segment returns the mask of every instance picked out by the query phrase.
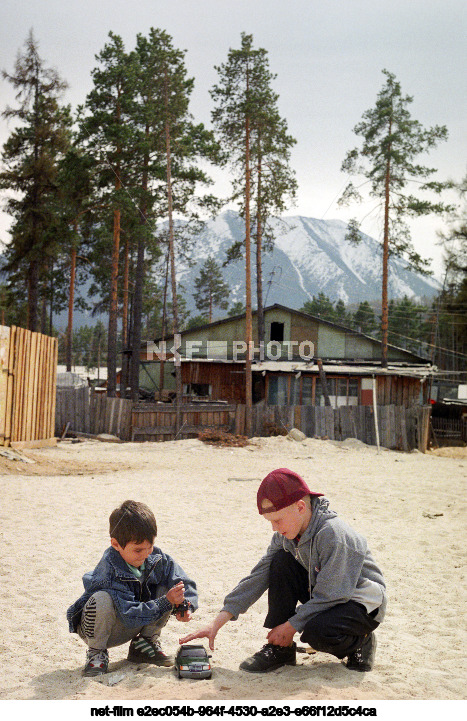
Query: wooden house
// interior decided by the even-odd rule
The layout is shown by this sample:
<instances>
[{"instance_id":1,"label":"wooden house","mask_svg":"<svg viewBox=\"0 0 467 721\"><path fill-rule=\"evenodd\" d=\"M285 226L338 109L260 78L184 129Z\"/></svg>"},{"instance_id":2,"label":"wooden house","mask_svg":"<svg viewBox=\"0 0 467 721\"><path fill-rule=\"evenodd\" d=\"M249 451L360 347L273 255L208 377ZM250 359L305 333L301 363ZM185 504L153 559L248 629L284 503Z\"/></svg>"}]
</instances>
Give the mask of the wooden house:
<instances>
[{"instance_id":1,"label":"wooden house","mask_svg":"<svg viewBox=\"0 0 467 721\"><path fill-rule=\"evenodd\" d=\"M252 370L254 403L264 400L270 405L325 405L325 389L334 408L344 405L370 405L373 401L373 387L377 392L377 404L410 406L424 401L426 380L431 374L431 365L424 357L407 350L390 345L388 349L388 369L380 366L381 342L372 337L321 318L276 304L265 309L265 342L259 345L254 321ZM178 338L169 337L163 344L160 339L146 344L141 354L140 386L154 392L154 397L163 399L173 395L175 388L174 361L181 364L184 401L222 401L232 403L245 403L245 313L182 332ZM320 374L317 359L322 359L323 366Z\"/></svg>"}]
</instances>

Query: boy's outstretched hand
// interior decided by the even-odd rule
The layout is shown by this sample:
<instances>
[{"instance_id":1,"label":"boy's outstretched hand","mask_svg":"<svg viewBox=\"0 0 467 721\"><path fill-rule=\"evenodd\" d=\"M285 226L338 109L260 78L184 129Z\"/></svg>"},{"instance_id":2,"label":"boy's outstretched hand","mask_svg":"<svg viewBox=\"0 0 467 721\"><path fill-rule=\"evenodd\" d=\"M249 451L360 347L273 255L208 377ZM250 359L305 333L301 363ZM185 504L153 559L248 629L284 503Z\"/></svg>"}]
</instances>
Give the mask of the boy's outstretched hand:
<instances>
[{"instance_id":1,"label":"boy's outstretched hand","mask_svg":"<svg viewBox=\"0 0 467 721\"><path fill-rule=\"evenodd\" d=\"M169 602L173 605L176 606L182 603L184 599L184 585L183 581L180 581L167 592L166 597Z\"/></svg>"},{"instance_id":2,"label":"boy's outstretched hand","mask_svg":"<svg viewBox=\"0 0 467 721\"><path fill-rule=\"evenodd\" d=\"M202 629L196 633L193 633L179 639L179 644L183 644L195 639L207 638L209 642L209 648L214 651L214 641L217 634L221 627L234 616L229 612L225 611L221 611L211 624Z\"/></svg>"},{"instance_id":3,"label":"boy's outstretched hand","mask_svg":"<svg viewBox=\"0 0 467 721\"><path fill-rule=\"evenodd\" d=\"M218 629L214 627L214 624L210 624L212 625L206 627L195 633L190 634L184 637L179 639L179 644L187 643L195 639L207 638L209 641L209 646L211 650L214 650L214 640Z\"/></svg>"}]
</instances>

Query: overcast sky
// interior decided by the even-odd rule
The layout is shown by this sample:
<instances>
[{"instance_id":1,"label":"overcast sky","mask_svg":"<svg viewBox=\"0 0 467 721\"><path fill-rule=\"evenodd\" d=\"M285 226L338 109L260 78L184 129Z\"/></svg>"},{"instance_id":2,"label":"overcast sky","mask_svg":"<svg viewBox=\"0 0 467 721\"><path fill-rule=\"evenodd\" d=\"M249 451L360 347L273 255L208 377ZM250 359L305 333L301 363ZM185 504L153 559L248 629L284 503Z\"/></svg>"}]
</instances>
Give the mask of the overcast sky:
<instances>
[{"instance_id":1,"label":"overcast sky","mask_svg":"<svg viewBox=\"0 0 467 721\"><path fill-rule=\"evenodd\" d=\"M90 72L110 30L122 36L127 49L133 49L137 32L146 34L151 26L164 29L172 36L176 47L186 50L186 65L195 82L191 108L196 120L209 124L212 106L209 90L218 78L214 66L225 62L229 48L239 48L241 31L253 34L255 46L268 50L271 70L278 75L274 86L280 97L280 110L297 142L291 159L299 182L298 204L287 213L327 219L363 217L370 208L339 209L335 203L347 180L339 169L347 151L359 143L352 130L364 111L374 106L376 97L384 82L383 67L393 72L401 83L403 93L415 96L410 113L424 125L446 124L450 138L429 155L428 165L439 169L439 177L460 180L467 171L466 133L467 63L467 0L284 0L36 0L0 0L0 68L12 71L18 50L22 48L30 28L34 30L42 58L70 84L65 99L74 106L82 102L91 88ZM432 217L412 224L415 245L425 256L435 257L434 271L441 274L440 250L435 244L442 221ZM4 81L0 81L0 109L14 102L12 88ZM362 228L377 238L379 224L369 218ZM0 219L0 238L6 240L9 221L4 213ZM1 145L8 135L8 125L2 120L0 124ZM219 191L226 191L228 183L219 181Z\"/></svg>"}]
</instances>

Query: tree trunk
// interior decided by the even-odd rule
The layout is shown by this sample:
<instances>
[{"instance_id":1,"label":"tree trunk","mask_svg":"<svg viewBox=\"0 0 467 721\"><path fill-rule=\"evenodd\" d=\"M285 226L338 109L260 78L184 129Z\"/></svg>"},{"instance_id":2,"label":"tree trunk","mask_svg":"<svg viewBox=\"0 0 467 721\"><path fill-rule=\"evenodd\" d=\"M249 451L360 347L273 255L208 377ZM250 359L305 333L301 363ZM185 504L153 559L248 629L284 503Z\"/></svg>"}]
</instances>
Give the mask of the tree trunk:
<instances>
[{"instance_id":1,"label":"tree trunk","mask_svg":"<svg viewBox=\"0 0 467 721\"><path fill-rule=\"evenodd\" d=\"M129 267L130 255L128 233L125 237L124 256L123 287L122 312L122 351L128 351L129 339L129 310ZM122 359L120 393L121 397L126 397L126 393L129 383L129 368L130 360L128 354L123 352Z\"/></svg>"},{"instance_id":2,"label":"tree trunk","mask_svg":"<svg viewBox=\"0 0 467 721\"><path fill-rule=\"evenodd\" d=\"M165 127L166 151L167 189L168 213L168 232L170 263L173 312L173 326L174 344L175 342L175 335L179 332L178 309L176 275L174 236L173 209L172 182L171 175L171 140L170 127L168 117L168 96L167 75L166 73L165 95L164 99L167 116ZM176 395L175 401L176 413L175 433L177 437L181 427L182 380L181 373L181 363L174 360Z\"/></svg>"},{"instance_id":3,"label":"tree trunk","mask_svg":"<svg viewBox=\"0 0 467 721\"><path fill-rule=\"evenodd\" d=\"M35 259L29 262L28 275L28 329L32 331L38 331L38 312L39 290L39 268L38 263Z\"/></svg>"},{"instance_id":4,"label":"tree trunk","mask_svg":"<svg viewBox=\"0 0 467 721\"><path fill-rule=\"evenodd\" d=\"M170 255L169 250L167 246L167 255L164 287L162 311L161 332L161 340L163 345L165 340L166 328L167 297L168 279ZM163 400L164 380L164 360L162 357L160 360L159 395L159 400Z\"/></svg>"},{"instance_id":5,"label":"tree trunk","mask_svg":"<svg viewBox=\"0 0 467 721\"><path fill-rule=\"evenodd\" d=\"M252 338L252 318L251 295L251 238L250 215L250 127L249 116L245 121L245 271L246 293L245 337L246 347L245 372L245 433L250 438L252 434L252 379L251 364L253 347Z\"/></svg>"},{"instance_id":6,"label":"tree trunk","mask_svg":"<svg viewBox=\"0 0 467 721\"><path fill-rule=\"evenodd\" d=\"M114 216L113 241L113 246L111 268L111 280L110 301L108 331L108 350L107 367L108 371L107 388L107 397L116 397L117 336L118 291L119 243L120 245L120 223L121 213L120 209L114 209ZM120 181L118 177L116 184L116 189L120 189Z\"/></svg>"},{"instance_id":7,"label":"tree trunk","mask_svg":"<svg viewBox=\"0 0 467 721\"><path fill-rule=\"evenodd\" d=\"M381 327L382 335L381 358L381 367L386 368L388 364L388 272L389 250L389 214L390 192L390 182L391 164L390 160L391 144L389 144L387 161L386 166L385 189L384 224L383 247L382 270L382 322ZM392 127L392 118L390 118L389 125L389 136L391 135Z\"/></svg>"},{"instance_id":8,"label":"tree trunk","mask_svg":"<svg viewBox=\"0 0 467 721\"><path fill-rule=\"evenodd\" d=\"M144 269L145 241L144 232L141 230L138 234L136 267L132 314L131 355L130 383L131 389L131 397L133 401L139 401L139 376L141 343L142 307L145 267ZM148 172L149 156L145 153L144 160L142 182L143 197L146 195L148 183ZM140 216L141 224L145 226L146 220L147 206L144 200L140 209ZM146 126L146 138L149 133L149 128Z\"/></svg>"},{"instance_id":9,"label":"tree trunk","mask_svg":"<svg viewBox=\"0 0 467 721\"><path fill-rule=\"evenodd\" d=\"M258 343L264 342L265 332L264 323L262 277L262 233L261 198L261 175L262 171L261 162L261 153L258 159L257 173L258 173L257 203L256 224L256 276L257 298L257 321Z\"/></svg>"},{"instance_id":10,"label":"tree trunk","mask_svg":"<svg viewBox=\"0 0 467 721\"><path fill-rule=\"evenodd\" d=\"M69 373L72 368L72 344L73 322L74 297L77 251L75 245L73 244L71 252L70 267L69 301L68 308L68 321L66 335L66 369ZM75 233L77 230L77 226L75 223Z\"/></svg>"}]
</instances>

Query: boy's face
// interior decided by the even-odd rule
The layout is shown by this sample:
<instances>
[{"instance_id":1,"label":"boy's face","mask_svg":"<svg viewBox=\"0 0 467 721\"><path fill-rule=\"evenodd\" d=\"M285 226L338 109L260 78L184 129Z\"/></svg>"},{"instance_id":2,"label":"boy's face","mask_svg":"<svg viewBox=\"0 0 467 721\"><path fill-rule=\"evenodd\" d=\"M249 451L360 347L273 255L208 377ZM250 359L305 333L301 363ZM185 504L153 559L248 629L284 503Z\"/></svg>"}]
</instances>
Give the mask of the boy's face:
<instances>
[{"instance_id":1,"label":"boy's face","mask_svg":"<svg viewBox=\"0 0 467 721\"><path fill-rule=\"evenodd\" d=\"M154 541L150 544L148 541L136 542L131 541L126 544L125 547L121 547L117 540L115 538L111 538L111 544L113 548L119 552L124 561L134 567L139 568L151 553L153 549Z\"/></svg>"},{"instance_id":2,"label":"boy's face","mask_svg":"<svg viewBox=\"0 0 467 721\"><path fill-rule=\"evenodd\" d=\"M309 523L311 516L306 504L303 500L297 502L278 511L263 514L264 518L271 523L273 531L279 533L287 539L292 540L303 533ZM266 498L262 503L262 507L266 508L272 504Z\"/></svg>"}]
</instances>

